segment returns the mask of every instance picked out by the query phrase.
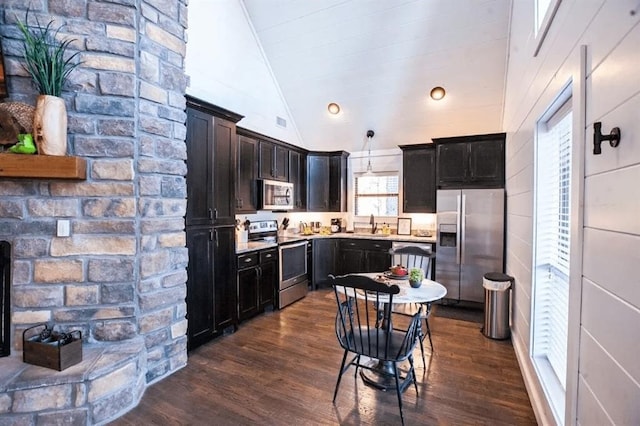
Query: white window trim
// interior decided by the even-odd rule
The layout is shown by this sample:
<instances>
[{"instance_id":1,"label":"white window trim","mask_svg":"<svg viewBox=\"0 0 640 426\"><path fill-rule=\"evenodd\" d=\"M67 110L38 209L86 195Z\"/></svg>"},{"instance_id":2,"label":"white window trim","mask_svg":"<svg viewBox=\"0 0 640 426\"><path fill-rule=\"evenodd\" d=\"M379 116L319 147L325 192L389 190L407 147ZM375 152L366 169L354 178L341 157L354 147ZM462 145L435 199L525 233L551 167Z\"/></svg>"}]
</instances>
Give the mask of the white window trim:
<instances>
[{"instance_id":1,"label":"white window trim","mask_svg":"<svg viewBox=\"0 0 640 426\"><path fill-rule=\"evenodd\" d=\"M548 32L559 7L561 0L551 0L551 1L543 19L539 26L537 26L537 22L535 20L537 12L534 10L534 48L533 56L536 58L540 50ZM534 8L536 7L536 3L534 1Z\"/></svg>"},{"instance_id":2,"label":"white window trim","mask_svg":"<svg viewBox=\"0 0 640 426\"><path fill-rule=\"evenodd\" d=\"M397 218L401 216L402 184L402 176L399 170L388 170L384 171L374 171L370 173L374 176L385 176L398 175L398 216L375 216L375 221L378 223L387 222L387 224L391 226L396 224ZM353 180L350 188L353 195L352 200L354 216L354 222L367 222L370 220L370 216L355 216L356 192L356 178L366 176L366 172L353 172Z\"/></svg>"}]
</instances>

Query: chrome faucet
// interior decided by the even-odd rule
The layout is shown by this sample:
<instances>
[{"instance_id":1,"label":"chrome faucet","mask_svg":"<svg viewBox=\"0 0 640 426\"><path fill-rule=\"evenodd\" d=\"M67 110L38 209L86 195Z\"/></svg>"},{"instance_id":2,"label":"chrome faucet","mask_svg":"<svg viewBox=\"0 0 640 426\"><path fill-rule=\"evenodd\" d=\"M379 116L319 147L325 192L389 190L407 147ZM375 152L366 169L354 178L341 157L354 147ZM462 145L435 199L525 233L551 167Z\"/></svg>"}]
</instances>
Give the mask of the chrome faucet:
<instances>
[{"instance_id":1,"label":"chrome faucet","mask_svg":"<svg viewBox=\"0 0 640 426\"><path fill-rule=\"evenodd\" d=\"M375 234L377 229L377 225L376 225L374 216L372 213L370 217L371 233L374 234Z\"/></svg>"}]
</instances>

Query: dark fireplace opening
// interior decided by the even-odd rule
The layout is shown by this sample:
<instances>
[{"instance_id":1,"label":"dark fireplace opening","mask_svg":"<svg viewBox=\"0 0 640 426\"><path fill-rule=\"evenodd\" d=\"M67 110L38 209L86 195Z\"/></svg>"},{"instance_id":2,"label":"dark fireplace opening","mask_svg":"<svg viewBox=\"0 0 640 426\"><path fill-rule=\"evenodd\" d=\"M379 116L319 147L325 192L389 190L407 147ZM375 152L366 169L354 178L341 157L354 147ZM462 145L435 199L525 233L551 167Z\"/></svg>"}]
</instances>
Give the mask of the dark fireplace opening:
<instances>
[{"instance_id":1,"label":"dark fireplace opening","mask_svg":"<svg viewBox=\"0 0 640 426\"><path fill-rule=\"evenodd\" d=\"M0 279L1 283L0 288L0 307L1 311L0 320L0 357L4 357L10 354L10 274L10 244L5 241L0 241Z\"/></svg>"}]
</instances>

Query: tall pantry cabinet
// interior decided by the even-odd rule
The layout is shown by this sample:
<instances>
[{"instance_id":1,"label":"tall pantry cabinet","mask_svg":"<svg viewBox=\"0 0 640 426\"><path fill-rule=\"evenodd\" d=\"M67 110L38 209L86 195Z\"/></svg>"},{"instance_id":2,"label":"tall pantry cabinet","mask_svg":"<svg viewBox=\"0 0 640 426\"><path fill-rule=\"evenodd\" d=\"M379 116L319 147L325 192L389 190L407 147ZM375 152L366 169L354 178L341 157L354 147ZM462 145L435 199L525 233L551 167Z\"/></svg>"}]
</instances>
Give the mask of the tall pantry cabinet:
<instances>
[{"instance_id":1,"label":"tall pantry cabinet","mask_svg":"<svg viewBox=\"0 0 640 426\"><path fill-rule=\"evenodd\" d=\"M191 97L187 97L187 200L186 229L189 258L187 289L188 346L190 350L207 342L228 328L237 326L235 251L235 202L234 189L236 154L236 124L242 116Z\"/></svg>"}]
</instances>

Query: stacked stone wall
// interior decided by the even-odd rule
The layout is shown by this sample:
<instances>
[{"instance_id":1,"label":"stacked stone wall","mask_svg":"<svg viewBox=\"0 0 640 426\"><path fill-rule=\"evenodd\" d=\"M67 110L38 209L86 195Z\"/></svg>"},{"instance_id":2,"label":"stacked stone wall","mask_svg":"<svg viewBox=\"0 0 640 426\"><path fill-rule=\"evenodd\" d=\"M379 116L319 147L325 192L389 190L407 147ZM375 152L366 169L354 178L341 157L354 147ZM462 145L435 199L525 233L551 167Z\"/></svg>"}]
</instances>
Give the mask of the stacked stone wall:
<instances>
[{"instance_id":1,"label":"stacked stone wall","mask_svg":"<svg viewBox=\"0 0 640 426\"><path fill-rule=\"evenodd\" d=\"M131 340L142 336L147 351L146 380L150 383L186 365L186 275L187 255L184 226L186 204L185 89L184 61L187 0L3 0L0 4L0 29L10 96L7 100L35 104L36 92L22 64L22 45L16 19L24 20L29 6L29 23L54 21L54 28L63 25L60 37L76 39L71 46L79 52L82 65L71 74L70 81L63 94L68 112L68 153L87 160L87 179L83 181L0 179L0 239L12 243L12 351L21 351L22 330L34 324L53 321L62 330L81 330L86 344ZM56 237L57 220L70 220L71 237Z\"/></svg>"}]
</instances>

